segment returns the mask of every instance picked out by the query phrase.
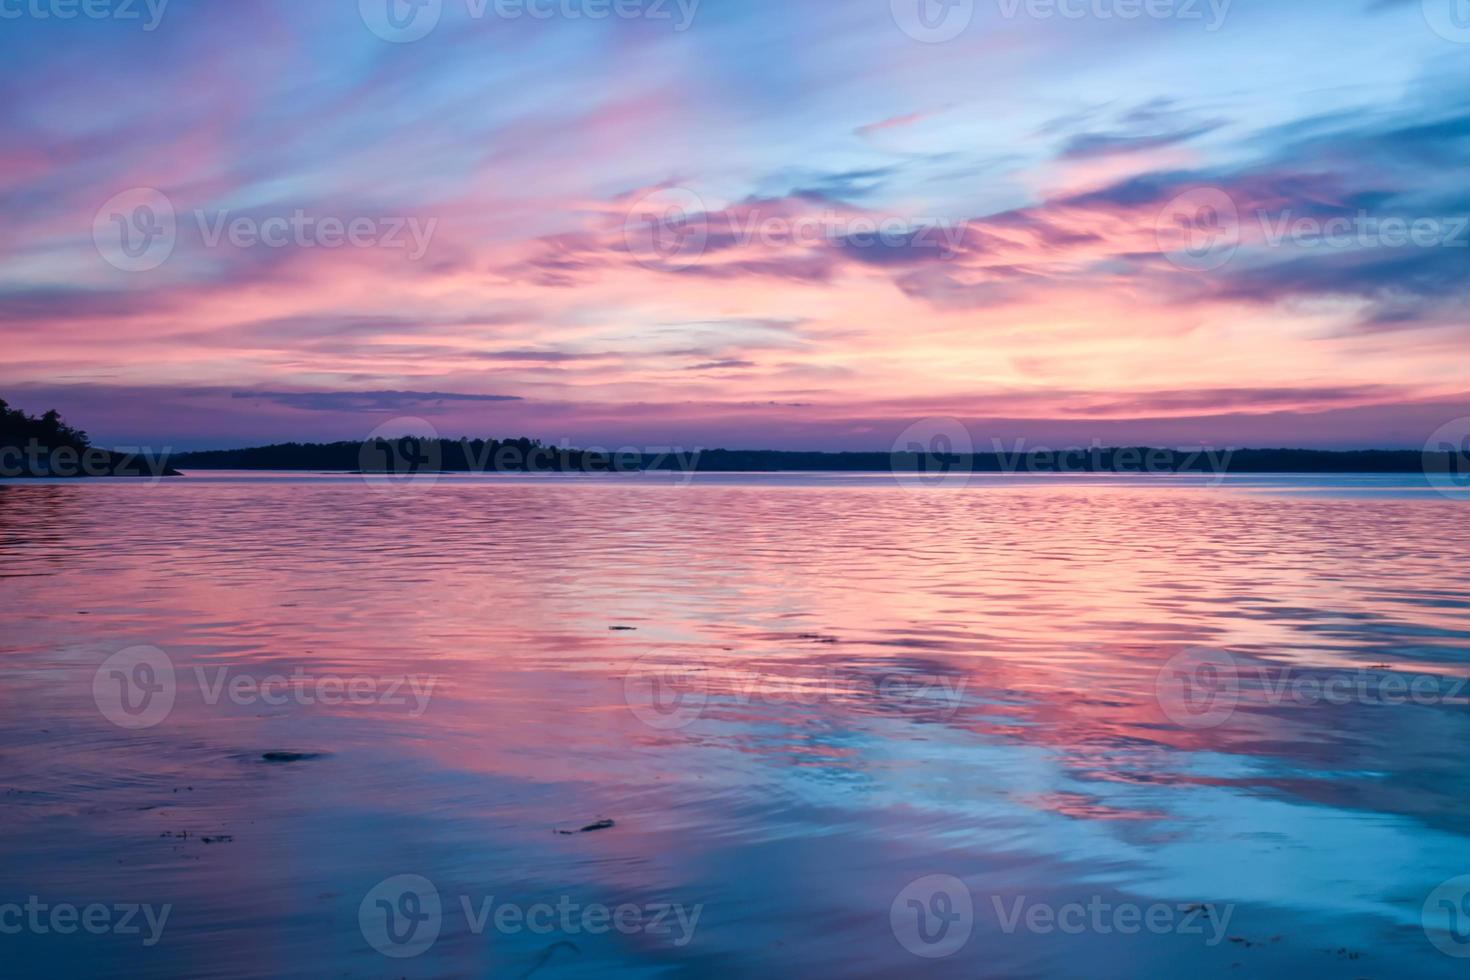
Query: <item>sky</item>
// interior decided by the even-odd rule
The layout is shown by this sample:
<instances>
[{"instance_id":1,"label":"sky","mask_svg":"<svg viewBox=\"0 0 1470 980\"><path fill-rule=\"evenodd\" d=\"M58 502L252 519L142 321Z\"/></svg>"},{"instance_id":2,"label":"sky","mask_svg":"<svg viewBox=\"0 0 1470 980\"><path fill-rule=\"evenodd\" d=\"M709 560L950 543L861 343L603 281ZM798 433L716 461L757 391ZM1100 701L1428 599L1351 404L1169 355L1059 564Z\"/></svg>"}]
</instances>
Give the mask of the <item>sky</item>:
<instances>
[{"instance_id":1,"label":"sky","mask_svg":"<svg viewBox=\"0 0 1470 980\"><path fill-rule=\"evenodd\" d=\"M426 424L444 436L526 436L586 446L888 450L907 432L963 428L977 446L1120 444L1420 448L1436 429L1470 415L1470 189L1470 4L1456 0L344 0L0 0L0 216L0 397L32 412L54 407L102 444L200 448L337 439Z\"/></svg>"}]
</instances>

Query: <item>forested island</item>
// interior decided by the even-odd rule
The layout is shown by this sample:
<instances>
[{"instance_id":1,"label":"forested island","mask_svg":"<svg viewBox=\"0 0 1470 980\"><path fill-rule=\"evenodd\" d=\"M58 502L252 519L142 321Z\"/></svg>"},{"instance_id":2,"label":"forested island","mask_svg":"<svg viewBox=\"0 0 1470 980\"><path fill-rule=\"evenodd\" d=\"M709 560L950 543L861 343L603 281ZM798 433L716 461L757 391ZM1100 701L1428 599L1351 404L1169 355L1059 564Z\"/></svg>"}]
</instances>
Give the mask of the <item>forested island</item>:
<instances>
[{"instance_id":1,"label":"forested island","mask_svg":"<svg viewBox=\"0 0 1470 980\"><path fill-rule=\"evenodd\" d=\"M167 459L156 455L107 450L92 445L86 433L63 422L58 412L51 410L39 416L31 416L0 399L0 478L62 478L117 477L150 478L180 475L169 467Z\"/></svg>"}]
</instances>

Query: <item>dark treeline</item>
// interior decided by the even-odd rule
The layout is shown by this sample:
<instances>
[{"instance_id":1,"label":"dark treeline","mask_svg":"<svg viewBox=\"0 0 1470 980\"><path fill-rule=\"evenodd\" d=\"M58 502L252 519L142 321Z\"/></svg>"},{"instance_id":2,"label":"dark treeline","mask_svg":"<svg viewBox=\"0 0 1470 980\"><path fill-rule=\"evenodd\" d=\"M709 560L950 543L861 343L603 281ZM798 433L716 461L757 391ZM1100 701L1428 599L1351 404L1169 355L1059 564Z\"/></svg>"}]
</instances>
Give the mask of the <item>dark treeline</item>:
<instances>
[{"instance_id":1,"label":"dark treeline","mask_svg":"<svg viewBox=\"0 0 1470 980\"><path fill-rule=\"evenodd\" d=\"M12 409L4 399L0 399L0 447L22 448L33 443L47 449L70 448L79 451L86 449L90 444L86 433L65 424L55 410L48 411L38 417L33 417L20 410Z\"/></svg>"},{"instance_id":2,"label":"dark treeline","mask_svg":"<svg viewBox=\"0 0 1470 980\"><path fill-rule=\"evenodd\" d=\"M256 470L411 473L416 472L574 472L603 473L644 469L641 454L621 454L548 446L536 440L522 438L506 440L462 439L458 440L403 437L362 442L308 443L287 443L254 448L183 453L172 458L175 465L184 469L223 470Z\"/></svg>"},{"instance_id":3,"label":"dark treeline","mask_svg":"<svg viewBox=\"0 0 1470 980\"><path fill-rule=\"evenodd\" d=\"M0 399L0 478L54 477L65 478L124 476L131 477L153 477L178 474L168 469L166 461L155 457L110 451L92 446L86 433L63 422L58 412L51 410L39 416L31 416Z\"/></svg>"},{"instance_id":4,"label":"dark treeline","mask_svg":"<svg viewBox=\"0 0 1470 980\"><path fill-rule=\"evenodd\" d=\"M1453 463L1409 450L1327 451L1286 449L1174 450L1144 447L1085 448L962 455L862 452L843 453L724 450L649 452L611 452L548 446L537 440L439 440L409 438L323 444L291 443L245 449L184 453L172 458L178 468L352 472L541 472L600 473L674 470L684 472L891 472L919 476L961 472L992 473L1160 473L1164 474L1369 473L1420 473L1432 461Z\"/></svg>"},{"instance_id":5,"label":"dark treeline","mask_svg":"<svg viewBox=\"0 0 1470 980\"><path fill-rule=\"evenodd\" d=\"M1066 473L1070 472L1215 474L1220 473L1419 473L1425 469L1425 453L1405 450L1325 451L1287 449L1177 450L1143 447L1020 451L1013 453L981 453L966 455L860 452L838 453L713 450L700 454L697 470L712 472L759 471L889 471L918 476L951 472L1001 473Z\"/></svg>"}]
</instances>

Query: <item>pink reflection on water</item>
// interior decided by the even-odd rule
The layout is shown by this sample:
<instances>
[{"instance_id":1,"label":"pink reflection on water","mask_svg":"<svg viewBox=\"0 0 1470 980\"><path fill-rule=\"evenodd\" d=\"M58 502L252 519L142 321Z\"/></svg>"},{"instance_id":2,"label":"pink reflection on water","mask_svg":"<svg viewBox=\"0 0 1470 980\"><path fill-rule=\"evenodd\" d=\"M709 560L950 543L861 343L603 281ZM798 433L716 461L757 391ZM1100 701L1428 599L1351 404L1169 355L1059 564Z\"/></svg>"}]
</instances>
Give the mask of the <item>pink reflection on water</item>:
<instances>
[{"instance_id":1,"label":"pink reflection on water","mask_svg":"<svg viewBox=\"0 0 1470 980\"><path fill-rule=\"evenodd\" d=\"M1135 975L1157 961L1224 976L1244 953L1167 939L1009 935L996 923L984 890L1061 898L1106 892L1148 900L1237 903L1243 933L1292 917L1312 933L1253 950L1249 968L1266 976L1318 968L1326 936L1404 959L1429 976L1453 966L1424 942L1415 901L1466 863L1462 705L1314 701L1276 681L1382 668L1451 682L1464 675L1470 578L1451 541L1462 505L1442 498L1257 495L1227 488L1069 482L939 492L757 480L688 487L465 480L394 493L342 481L242 479L0 488L0 555L12 610L0 649L6 744L6 889L157 895L178 905L175 932L148 955L156 968L196 968L219 943L251 950L233 973L313 967L422 975L531 969L556 937L476 934L458 911L426 957L391 965L362 941L356 905L379 879L412 871L449 894L705 903L698 939L678 948L649 935L580 937L575 969L634 976L656 968L899 976L919 964L889 933L889 900L909 881L939 870L965 880L978 896L976 938L935 975L972 975L978 966L1052 975L1082 954L1104 975ZM165 650L176 670L177 703L156 728L124 732L99 715L90 686L98 663L138 643ZM1162 669L1191 649L1228 652L1241 680L1229 713L1208 725L1183 724L1157 691ZM373 685L361 702L263 698L250 691L293 676ZM118 966L107 945L62 947L75 966L105 973ZM265 763L273 750L318 754L300 762ZM605 817L615 828L562 836Z\"/></svg>"}]
</instances>

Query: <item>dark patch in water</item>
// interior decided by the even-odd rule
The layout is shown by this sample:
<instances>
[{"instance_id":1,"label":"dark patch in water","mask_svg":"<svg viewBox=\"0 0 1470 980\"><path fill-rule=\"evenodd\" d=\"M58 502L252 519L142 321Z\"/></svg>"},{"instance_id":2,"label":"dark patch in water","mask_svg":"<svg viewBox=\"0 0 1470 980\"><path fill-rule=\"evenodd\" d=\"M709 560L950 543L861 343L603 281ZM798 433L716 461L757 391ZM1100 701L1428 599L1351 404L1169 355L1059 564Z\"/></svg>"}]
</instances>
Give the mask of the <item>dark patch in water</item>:
<instances>
[{"instance_id":1,"label":"dark patch in water","mask_svg":"<svg viewBox=\"0 0 1470 980\"><path fill-rule=\"evenodd\" d=\"M564 949L569 950L573 956L580 956L581 950L576 944L569 941L559 941L549 946L539 954L535 963L525 973L521 974L521 980L526 980L549 963L558 951Z\"/></svg>"},{"instance_id":2,"label":"dark patch in water","mask_svg":"<svg viewBox=\"0 0 1470 980\"><path fill-rule=\"evenodd\" d=\"M323 757L324 753L304 752L271 751L263 754L261 758L266 763L291 763L314 760Z\"/></svg>"}]
</instances>

